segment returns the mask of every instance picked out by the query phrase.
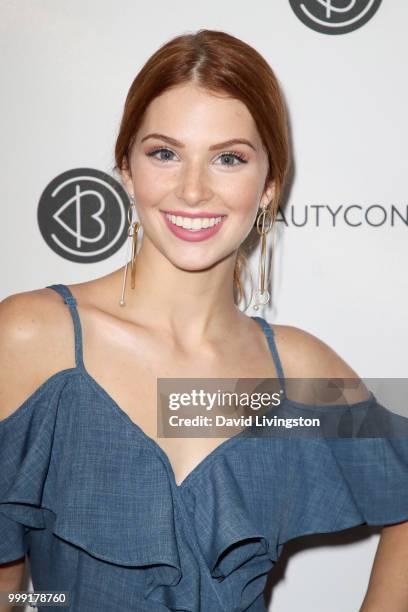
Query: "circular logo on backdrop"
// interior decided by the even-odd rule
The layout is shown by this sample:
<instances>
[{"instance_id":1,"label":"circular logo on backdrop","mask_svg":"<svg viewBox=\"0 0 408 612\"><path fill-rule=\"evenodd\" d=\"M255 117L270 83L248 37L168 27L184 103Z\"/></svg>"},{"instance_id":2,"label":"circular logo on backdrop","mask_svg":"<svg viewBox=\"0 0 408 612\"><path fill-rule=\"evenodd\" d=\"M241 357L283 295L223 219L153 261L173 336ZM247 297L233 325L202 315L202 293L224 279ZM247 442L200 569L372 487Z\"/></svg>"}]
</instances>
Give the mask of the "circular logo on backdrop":
<instances>
[{"instance_id":1,"label":"circular logo on backdrop","mask_svg":"<svg viewBox=\"0 0 408 612\"><path fill-rule=\"evenodd\" d=\"M43 192L40 198L37 217L40 231L44 239L54 252L71 261L82 263L92 263L104 260L120 249L127 237L127 213L129 202L128 195L119 182L109 175L97 170L88 168L78 168L60 174L50 182Z\"/></svg>"},{"instance_id":2,"label":"circular logo on backdrop","mask_svg":"<svg viewBox=\"0 0 408 612\"><path fill-rule=\"evenodd\" d=\"M294 12L301 21L310 28L319 32L326 34L344 34L355 30L361 27L371 19L381 4L381 0L290 0L290 4Z\"/></svg>"}]
</instances>

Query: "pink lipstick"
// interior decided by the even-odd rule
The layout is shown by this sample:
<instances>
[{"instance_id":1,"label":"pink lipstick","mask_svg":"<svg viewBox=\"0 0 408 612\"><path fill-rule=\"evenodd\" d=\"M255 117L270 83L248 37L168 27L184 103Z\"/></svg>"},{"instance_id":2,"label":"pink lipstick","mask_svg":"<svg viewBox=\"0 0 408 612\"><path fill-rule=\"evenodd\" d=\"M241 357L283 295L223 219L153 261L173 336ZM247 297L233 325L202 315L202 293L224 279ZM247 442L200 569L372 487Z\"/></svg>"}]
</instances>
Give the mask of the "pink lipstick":
<instances>
[{"instance_id":1,"label":"pink lipstick","mask_svg":"<svg viewBox=\"0 0 408 612\"><path fill-rule=\"evenodd\" d=\"M226 215L224 215L213 213L190 213L179 211L161 211L168 227L175 236L183 240L190 242L197 242L208 239L220 231L221 227L226 219ZM192 229L187 229L172 222L166 215L173 215L177 217L186 217L194 219L197 218L214 218L221 217L221 221L208 228Z\"/></svg>"}]
</instances>

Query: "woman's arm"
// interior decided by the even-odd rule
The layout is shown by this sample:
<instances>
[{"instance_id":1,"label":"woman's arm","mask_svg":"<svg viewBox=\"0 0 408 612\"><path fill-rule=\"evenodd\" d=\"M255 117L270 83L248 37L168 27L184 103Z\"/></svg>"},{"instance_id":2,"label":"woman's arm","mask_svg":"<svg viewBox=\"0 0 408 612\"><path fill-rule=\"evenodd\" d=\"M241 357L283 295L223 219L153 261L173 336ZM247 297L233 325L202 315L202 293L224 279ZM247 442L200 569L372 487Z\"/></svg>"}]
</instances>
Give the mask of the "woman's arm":
<instances>
[{"instance_id":1,"label":"woman's arm","mask_svg":"<svg viewBox=\"0 0 408 612\"><path fill-rule=\"evenodd\" d=\"M25 557L17 560L0 566L0 592L12 592L21 590L24 573L25 563ZM13 607L8 604L0 602L0 612L12 612Z\"/></svg>"},{"instance_id":2,"label":"woman's arm","mask_svg":"<svg viewBox=\"0 0 408 612\"><path fill-rule=\"evenodd\" d=\"M388 525L383 527L379 543L374 560L366 595L359 612L407 612L408 608L408 521L392 525Z\"/></svg>"}]
</instances>

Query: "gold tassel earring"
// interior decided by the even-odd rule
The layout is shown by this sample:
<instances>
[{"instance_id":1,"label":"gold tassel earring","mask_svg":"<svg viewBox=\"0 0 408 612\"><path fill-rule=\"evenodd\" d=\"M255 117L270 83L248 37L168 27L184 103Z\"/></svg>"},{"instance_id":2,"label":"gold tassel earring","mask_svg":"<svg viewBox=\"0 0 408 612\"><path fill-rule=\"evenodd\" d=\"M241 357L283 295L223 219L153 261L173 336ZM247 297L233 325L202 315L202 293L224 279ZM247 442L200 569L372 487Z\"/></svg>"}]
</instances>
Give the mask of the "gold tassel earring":
<instances>
[{"instance_id":1,"label":"gold tassel earring","mask_svg":"<svg viewBox=\"0 0 408 612\"><path fill-rule=\"evenodd\" d=\"M127 233L128 237L126 260L122 285L121 297L119 301L120 306L125 306L124 294L126 286L127 273L129 262L129 256L130 254L131 277L131 288L135 289L135 273L136 265L137 245L138 233L141 226L140 222L136 221L137 211L135 204L134 196L130 195L130 204L128 210L128 229Z\"/></svg>"},{"instance_id":2,"label":"gold tassel earring","mask_svg":"<svg viewBox=\"0 0 408 612\"><path fill-rule=\"evenodd\" d=\"M273 226L273 217L270 208L268 208L268 204L263 204L257 219L256 226L258 234L261 236L261 241L260 260L258 274L258 288L255 294L255 304L252 308L257 311L260 305L266 305L270 299L270 295L265 286L265 270L266 248L266 236Z\"/></svg>"}]
</instances>

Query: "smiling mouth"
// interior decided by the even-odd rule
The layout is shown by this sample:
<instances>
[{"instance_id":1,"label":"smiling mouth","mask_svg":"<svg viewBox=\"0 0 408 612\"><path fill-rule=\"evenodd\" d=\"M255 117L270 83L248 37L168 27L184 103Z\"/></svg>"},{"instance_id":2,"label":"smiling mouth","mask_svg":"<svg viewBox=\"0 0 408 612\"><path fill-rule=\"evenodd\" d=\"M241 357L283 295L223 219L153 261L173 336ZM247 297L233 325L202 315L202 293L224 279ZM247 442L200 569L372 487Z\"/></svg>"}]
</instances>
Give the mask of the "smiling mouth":
<instances>
[{"instance_id":1,"label":"smiling mouth","mask_svg":"<svg viewBox=\"0 0 408 612\"><path fill-rule=\"evenodd\" d=\"M193 231L199 231L203 229L207 229L215 226L221 222L227 215L223 215L211 217L190 217L186 216L174 215L167 213L163 213L169 222L176 226L188 230Z\"/></svg>"}]
</instances>

